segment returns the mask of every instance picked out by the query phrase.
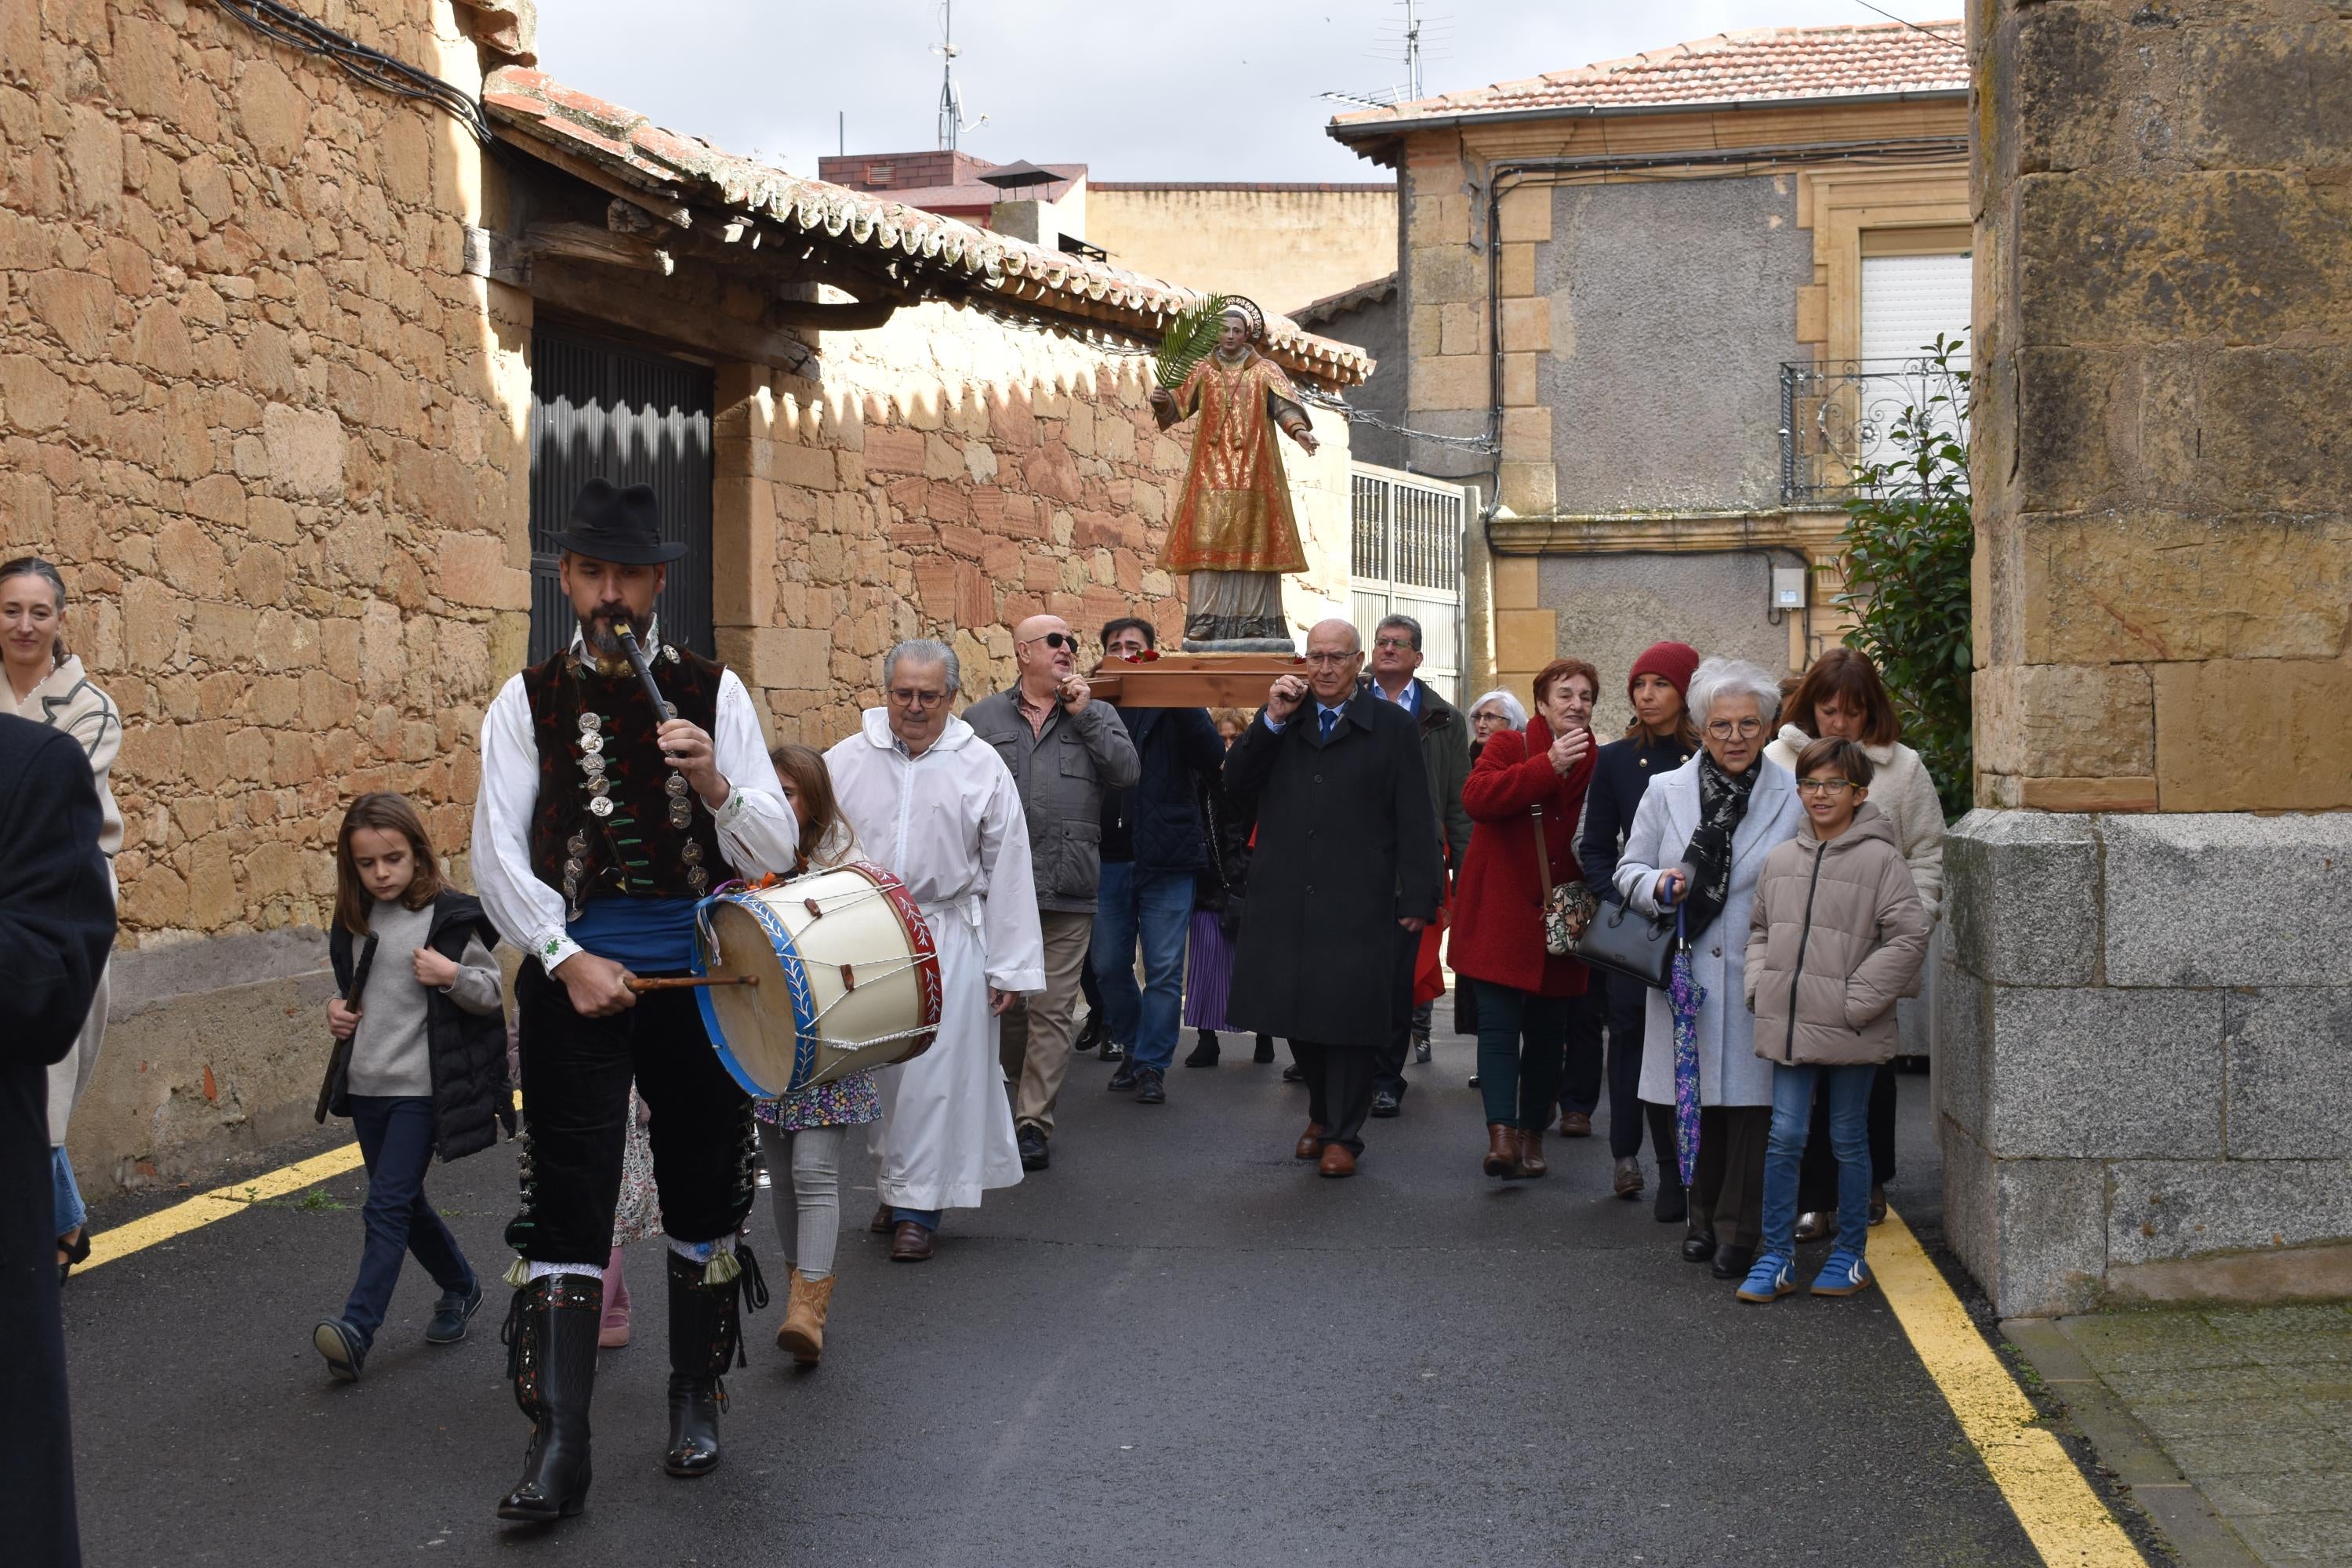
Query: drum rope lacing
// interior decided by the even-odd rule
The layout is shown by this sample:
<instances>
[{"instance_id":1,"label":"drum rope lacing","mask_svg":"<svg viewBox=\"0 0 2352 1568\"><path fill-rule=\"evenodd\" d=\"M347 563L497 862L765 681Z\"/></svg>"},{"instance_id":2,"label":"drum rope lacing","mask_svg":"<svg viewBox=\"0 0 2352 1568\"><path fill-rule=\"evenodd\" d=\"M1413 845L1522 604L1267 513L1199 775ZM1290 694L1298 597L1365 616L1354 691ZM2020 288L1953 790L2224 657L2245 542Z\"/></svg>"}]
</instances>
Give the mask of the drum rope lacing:
<instances>
[{"instance_id":1,"label":"drum rope lacing","mask_svg":"<svg viewBox=\"0 0 2352 1568\"><path fill-rule=\"evenodd\" d=\"M706 953L706 967L714 973L724 962L715 929L708 915L709 907L735 889L753 889L753 884L740 879L717 888L696 911L697 929ZM932 1024L849 1041L816 1036L816 1042L838 1049L856 1050L901 1039L937 1034L940 1026ZM937 963L935 954L907 959L877 970L875 963L848 965L862 982L886 979L920 969L926 962ZM887 899L884 889L877 888L824 899L809 898L803 902L820 906L815 918L871 900ZM855 993L847 988L840 995L813 1011L812 1023L822 1023L826 1015Z\"/></svg>"}]
</instances>

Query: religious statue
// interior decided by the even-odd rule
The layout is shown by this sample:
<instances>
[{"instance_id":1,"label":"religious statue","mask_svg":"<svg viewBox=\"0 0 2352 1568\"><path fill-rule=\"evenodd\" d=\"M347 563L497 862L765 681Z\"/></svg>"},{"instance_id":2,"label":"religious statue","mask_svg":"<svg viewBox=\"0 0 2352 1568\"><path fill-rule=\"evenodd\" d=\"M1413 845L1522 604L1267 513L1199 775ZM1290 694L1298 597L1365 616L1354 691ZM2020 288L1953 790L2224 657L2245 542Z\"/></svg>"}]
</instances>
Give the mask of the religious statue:
<instances>
[{"instance_id":1,"label":"religious statue","mask_svg":"<svg viewBox=\"0 0 2352 1568\"><path fill-rule=\"evenodd\" d=\"M1318 447L1307 411L1284 371L1258 350L1265 336L1264 312L1245 298L1227 298L1216 345L1173 389L1155 385L1150 398L1159 426L1164 430L1197 413L1200 417L1182 489L1160 560L1164 569L1190 575L1182 647L1186 651L1297 652L1282 609L1281 574L1307 568L1275 432L1277 426L1310 455Z\"/></svg>"}]
</instances>

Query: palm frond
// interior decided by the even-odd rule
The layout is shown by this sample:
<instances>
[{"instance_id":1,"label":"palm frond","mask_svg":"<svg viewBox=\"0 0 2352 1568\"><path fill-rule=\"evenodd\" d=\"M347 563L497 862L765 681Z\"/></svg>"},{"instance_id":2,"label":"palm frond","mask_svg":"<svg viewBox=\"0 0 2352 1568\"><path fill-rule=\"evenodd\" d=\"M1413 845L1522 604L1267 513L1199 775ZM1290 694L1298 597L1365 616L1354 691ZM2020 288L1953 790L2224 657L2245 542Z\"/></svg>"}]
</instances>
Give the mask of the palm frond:
<instances>
[{"instance_id":1,"label":"palm frond","mask_svg":"<svg viewBox=\"0 0 2352 1568\"><path fill-rule=\"evenodd\" d=\"M1223 315L1229 298L1218 293L1176 314L1168 324L1155 360L1155 374L1158 385L1171 390L1181 385L1192 370L1215 349L1223 325Z\"/></svg>"}]
</instances>

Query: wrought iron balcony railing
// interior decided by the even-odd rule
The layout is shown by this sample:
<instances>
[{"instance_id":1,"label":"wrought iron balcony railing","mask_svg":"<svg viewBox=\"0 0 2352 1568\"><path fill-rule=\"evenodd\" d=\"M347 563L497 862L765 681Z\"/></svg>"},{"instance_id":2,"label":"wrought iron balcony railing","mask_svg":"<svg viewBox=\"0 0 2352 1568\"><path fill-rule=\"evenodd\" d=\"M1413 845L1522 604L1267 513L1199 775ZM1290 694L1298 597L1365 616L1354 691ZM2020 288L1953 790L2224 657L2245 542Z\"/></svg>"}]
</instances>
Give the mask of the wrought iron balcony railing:
<instances>
[{"instance_id":1,"label":"wrought iron balcony railing","mask_svg":"<svg viewBox=\"0 0 2352 1568\"><path fill-rule=\"evenodd\" d=\"M1782 502L1790 506L1834 505L1864 493L1859 477L1868 465L1899 460L1889 436L1910 409L1926 409L1966 445L1966 392L1952 372L1967 368L1963 358L1948 369L1923 356L1909 360L1784 363L1780 375Z\"/></svg>"}]
</instances>

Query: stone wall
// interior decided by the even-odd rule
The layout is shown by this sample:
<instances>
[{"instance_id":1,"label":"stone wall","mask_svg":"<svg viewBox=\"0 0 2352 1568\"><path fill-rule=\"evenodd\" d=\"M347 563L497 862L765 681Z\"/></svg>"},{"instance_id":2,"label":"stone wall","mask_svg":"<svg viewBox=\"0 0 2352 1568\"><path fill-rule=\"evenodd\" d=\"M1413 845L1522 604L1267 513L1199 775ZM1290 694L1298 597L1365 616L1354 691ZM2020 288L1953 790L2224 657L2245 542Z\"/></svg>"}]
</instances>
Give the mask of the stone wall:
<instances>
[{"instance_id":1,"label":"stone wall","mask_svg":"<svg viewBox=\"0 0 2352 1568\"><path fill-rule=\"evenodd\" d=\"M1136 613L1154 621L1166 645L1181 632L1181 586L1156 564L1190 450L1191 424L1161 435L1146 403L1150 363L941 303L904 309L874 332L825 334L820 380L734 366L722 373L718 396L718 617L721 652L768 702L776 735L824 745L850 731L860 708L878 701L879 655L902 637L939 636L957 646L970 698L998 689L1013 678L1011 625L1032 613L1059 614L1092 645L1104 620ZM1286 441L1283 450L1311 569L1286 584L1287 608L1300 629L1346 606L1349 536L1348 435L1343 420L1314 410L1321 452L1312 459Z\"/></svg>"},{"instance_id":2,"label":"stone wall","mask_svg":"<svg viewBox=\"0 0 2352 1568\"><path fill-rule=\"evenodd\" d=\"M2352 458L2332 408L2352 352L2352 280L2340 215L2352 129L2326 110L2352 91L2352 20L2328 4L2193 7L2159 17L2072 1L1979 0L1970 26L1979 87L1975 622L1978 809L1948 840L1952 936L1937 1089L1950 1243L2005 1313L2074 1311L2107 1300L2341 1294L2352 1289L2352 1157L2341 1114L2352 1066L2352 662L2346 584L2352 581Z\"/></svg>"},{"instance_id":3,"label":"stone wall","mask_svg":"<svg viewBox=\"0 0 2352 1568\"><path fill-rule=\"evenodd\" d=\"M416 796L444 849L462 849L474 779L470 729L498 675L520 657L527 588L507 525L523 508L524 339L510 296L460 273L461 228L481 219L481 158L439 112L373 90L244 30L214 6L174 0L84 0L0 7L0 135L10 173L0 191L0 502L8 549L57 559L73 588L68 638L124 712L126 736L112 784L125 817L115 1029L72 1136L86 1182L100 1193L154 1170L156 1150L213 1152L288 1131L287 1107L315 1086L318 931L331 900L331 834L351 792L387 786ZM467 87L480 69L444 0L348 0L335 25ZM171 1016L173 999L202 994L204 1008Z\"/></svg>"},{"instance_id":4,"label":"stone wall","mask_svg":"<svg viewBox=\"0 0 2352 1568\"><path fill-rule=\"evenodd\" d=\"M1207 291L1247 293L1267 310L1287 314L1317 300L1392 272L1396 268L1397 193L1393 184L1153 184L1096 181L1087 185L1085 237L1106 249L1113 265Z\"/></svg>"}]
</instances>

